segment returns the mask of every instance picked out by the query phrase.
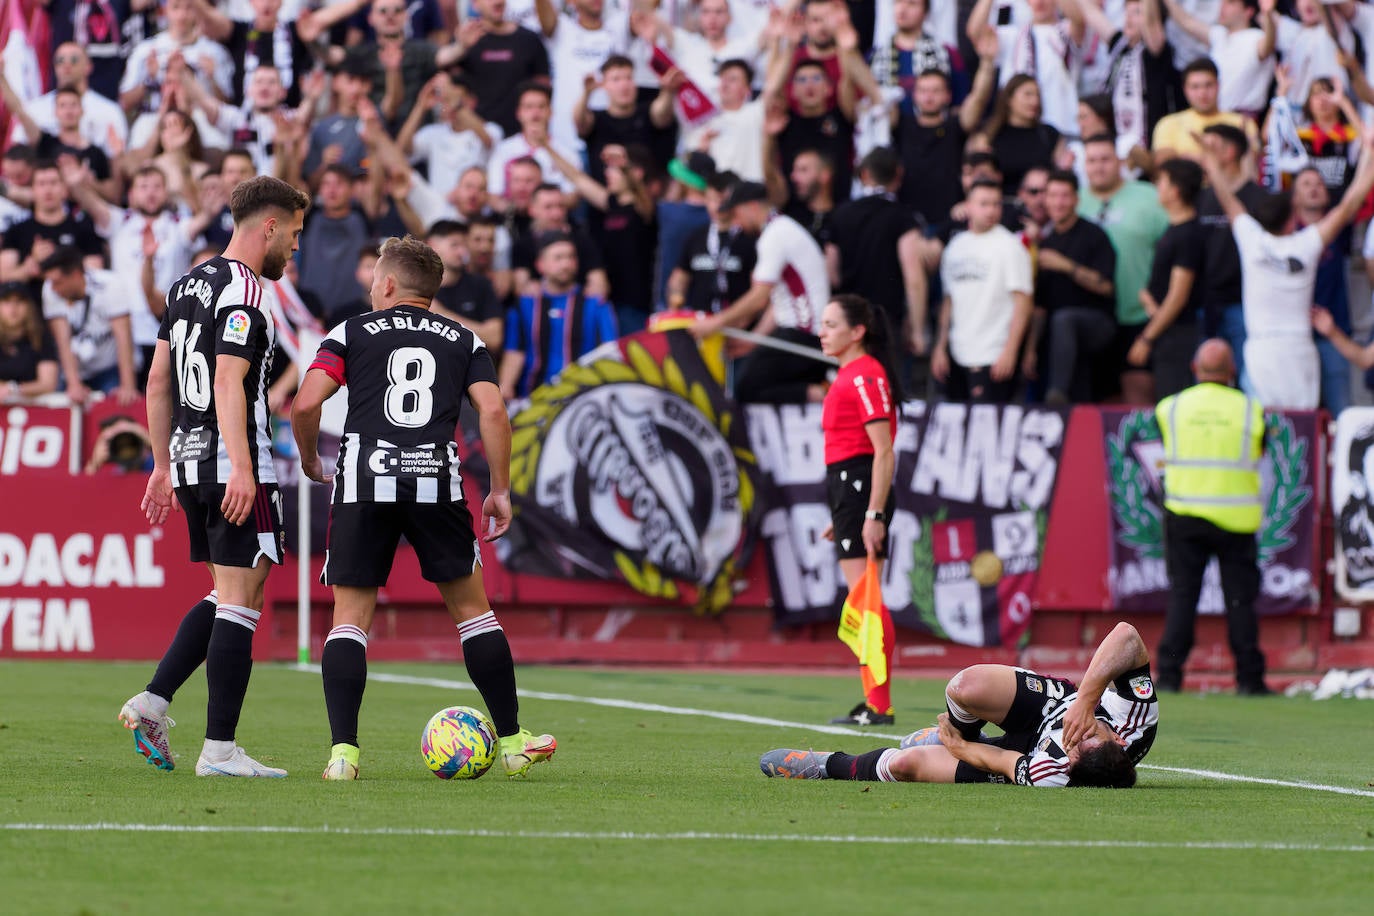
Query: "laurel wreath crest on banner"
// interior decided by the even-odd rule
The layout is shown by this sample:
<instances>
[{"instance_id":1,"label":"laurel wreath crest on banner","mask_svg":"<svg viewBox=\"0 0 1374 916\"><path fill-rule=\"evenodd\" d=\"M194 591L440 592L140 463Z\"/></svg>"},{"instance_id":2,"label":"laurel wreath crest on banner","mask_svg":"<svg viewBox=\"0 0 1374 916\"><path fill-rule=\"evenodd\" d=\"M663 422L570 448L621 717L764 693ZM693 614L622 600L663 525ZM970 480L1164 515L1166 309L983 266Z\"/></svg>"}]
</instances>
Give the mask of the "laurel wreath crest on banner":
<instances>
[{"instance_id":1,"label":"laurel wreath crest on banner","mask_svg":"<svg viewBox=\"0 0 1374 916\"><path fill-rule=\"evenodd\" d=\"M738 420L723 397L714 398L699 378L689 381L670 349L660 360L637 340L622 341L625 357L595 356L565 367L556 383L535 389L527 406L512 419L511 481L514 496L533 501L547 434L562 411L589 390L619 385L651 386L689 403L730 445L738 483L737 498L740 516L747 521L755 509L756 491L752 476L758 464L752 451L736 443L732 430ZM678 580L649 558L615 544L609 548L609 558L624 581L643 595L670 600L693 600L694 610L701 614L719 614L733 600L740 556L738 551L724 559L706 582ZM703 348L702 361L712 382L720 386L724 379L723 361ZM605 533L598 530L587 529L592 538ZM593 524L590 520L577 520L585 526Z\"/></svg>"},{"instance_id":2,"label":"laurel wreath crest on banner","mask_svg":"<svg viewBox=\"0 0 1374 916\"><path fill-rule=\"evenodd\" d=\"M1115 435L1108 434L1109 477L1111 484L1109 496L1112 512L1121 527L1117 535L1119 543L1134 548L1142 557L1156 559L1163 556L1161 508L1151 495L1148 475L1131 450L1136 441L1159 439L1159 430L1152 411L1137 410L1125 417Z\"/></svg>"},{"instance_id":3,"label":"laurel wreath crest on banner","mask_svg":"<svg viewBox=\"0 0 1374 916\"><path fill-rule=\"evenodd\" d=\"M1265 454L1269 457L1273 472L1273 485L1257 540L1261 562L1267 562L1297 542L1290 532L1298 519L1299 512L1312 496L1311 487L1306 486L1307 464L1307 444L1296 435L1292 422L1288 418L1271 414L1266 417L1267 439Z\"/></svg>"}]
</instances>

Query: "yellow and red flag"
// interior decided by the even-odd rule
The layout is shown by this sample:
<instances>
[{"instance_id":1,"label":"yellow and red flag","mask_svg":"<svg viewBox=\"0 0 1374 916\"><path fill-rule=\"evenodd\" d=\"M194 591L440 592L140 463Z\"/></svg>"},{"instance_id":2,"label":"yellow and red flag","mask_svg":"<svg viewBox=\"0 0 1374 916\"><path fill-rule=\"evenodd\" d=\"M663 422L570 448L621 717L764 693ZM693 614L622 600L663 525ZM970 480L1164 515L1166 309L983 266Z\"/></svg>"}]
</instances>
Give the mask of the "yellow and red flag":
<instances>
[{"instance_id":1,"label":"yellow and red flag","mask_svg":"<svg viewBox=\"0 0 1374 916\"><path fill-rule=\"evenodd\" d=\"M876 712L887 713L890 709L890 692L888 686L893 648L893 627L882 597L880 568L877 562L870 558L864 572L847 597L843 605L838 632L839 639L850 647L859 660L866 701Z\"/></svg>"}]
</instances>

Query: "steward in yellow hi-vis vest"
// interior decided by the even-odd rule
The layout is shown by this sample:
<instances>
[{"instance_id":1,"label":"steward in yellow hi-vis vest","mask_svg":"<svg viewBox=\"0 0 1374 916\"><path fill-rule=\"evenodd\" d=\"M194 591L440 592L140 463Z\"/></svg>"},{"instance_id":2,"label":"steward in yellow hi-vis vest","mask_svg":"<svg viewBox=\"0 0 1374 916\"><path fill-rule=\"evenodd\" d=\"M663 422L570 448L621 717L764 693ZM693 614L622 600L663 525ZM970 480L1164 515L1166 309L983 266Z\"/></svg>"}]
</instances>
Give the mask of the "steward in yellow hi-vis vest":
<instances>
[{"instance_id":1,"label":"steward in yellow hi-vis vest","mask_svg":"<svg viewBox=\"0 0 1374 916\"><path fill-rule=\"evenodd\" d=\"M1232 387L1235 373L1233 353L1226 342L1215 338L1200 345L1192 365L1198 384L1161 401L1155 410L1164 448L1164 545L1170 592L1165 628L1158 655L1157 690L1176 691L1182 687L1184 665L1193 646L1197 608L1206 568L1213 556L1218 562L1228 626L1228 640L1236 662L1237 693L1252 695L1269 694L1264 681L1265 661L1260 649L1255 604L1261 582L1255 533L1262 523L1260 467L1265 427L1262 407L1257 400Z\"/></svg>"}]
</instances>

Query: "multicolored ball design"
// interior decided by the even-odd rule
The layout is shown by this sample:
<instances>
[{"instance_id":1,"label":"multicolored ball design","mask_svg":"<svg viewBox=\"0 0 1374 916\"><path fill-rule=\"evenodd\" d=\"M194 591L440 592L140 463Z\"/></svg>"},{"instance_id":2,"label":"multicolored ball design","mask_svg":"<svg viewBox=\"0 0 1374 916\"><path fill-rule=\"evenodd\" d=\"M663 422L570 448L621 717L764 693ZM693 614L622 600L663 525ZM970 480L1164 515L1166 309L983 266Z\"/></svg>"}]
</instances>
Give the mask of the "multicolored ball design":
<instances>
[{"instance_id":1,"label":"multicolored ball design","mask_svg":"<svg viewBox=\"0 0 1374 916\"><path fill-rule=\"evenodd\" d=\"M421 753L426 764L440 779L475 779L483 775L492 765L496 758L498 742L494 726L484 713L472 707L458 706L440 710L428 722L422 734Z\"/></svg>"}]
</instances>

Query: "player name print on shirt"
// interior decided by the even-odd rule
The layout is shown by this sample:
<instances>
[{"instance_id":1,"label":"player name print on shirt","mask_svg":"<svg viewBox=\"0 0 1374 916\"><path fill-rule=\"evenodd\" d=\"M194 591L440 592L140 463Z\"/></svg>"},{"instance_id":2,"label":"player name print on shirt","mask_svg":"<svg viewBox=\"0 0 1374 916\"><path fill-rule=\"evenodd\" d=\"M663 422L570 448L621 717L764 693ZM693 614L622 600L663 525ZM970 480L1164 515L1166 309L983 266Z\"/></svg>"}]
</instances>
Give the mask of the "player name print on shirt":
<instances>
[{"instance_id":1,"label":"player name print on shirt","mask_svg":"<svg viewBox=\"0 0 1374 916\"><path fill-rule=\"evenodd\" d=\"M437 334L451 341L457 341L459 337L458 329L450 324L439 321L432 321L428 318L403 315L392 315L363 322L363 327L369 334L376 335L389 330L424 331Z\"/></svg>"}]
</instances>

